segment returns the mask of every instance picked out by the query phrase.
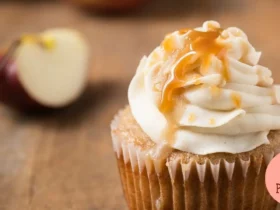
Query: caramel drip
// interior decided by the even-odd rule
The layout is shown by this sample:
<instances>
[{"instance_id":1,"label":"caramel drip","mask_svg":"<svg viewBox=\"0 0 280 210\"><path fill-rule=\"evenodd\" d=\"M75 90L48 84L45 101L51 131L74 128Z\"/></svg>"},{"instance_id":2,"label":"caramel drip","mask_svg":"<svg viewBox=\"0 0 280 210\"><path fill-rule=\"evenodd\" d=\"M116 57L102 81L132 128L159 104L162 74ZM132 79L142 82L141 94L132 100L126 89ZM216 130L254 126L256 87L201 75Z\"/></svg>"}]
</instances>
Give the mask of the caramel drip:
<instances>
[{"instance_id":1,"label":"caramel drip","mask_svg":"<svg viewBox=\"0 0 280 210\"><path fill-rule=\"evenodd\" d=\"M220 96L221 92L221 89L215 85L213 85L210 87L210 91L212 95L212 96L216 97Z\"/></svg>"},{"instance_id":2,"label":"caramel drip","mask_svg":"<svg viewBox=\"0 0 280 210\"><path fill-rule=\"evenodd\" d=\"M188 118L188 120L191 124L192 123L196 120L196 117L194 113L191 113Z\"/></svg>"},{"instance_id":3,"label":"caramel drip","mask_svg":"<svg viewBox=\"0 0 280 210\"><path fill-rule=\"evenodd\" d=\"M161 45L166 52L173 52L171 51L175 50L175 45L174 38L172 36L168 35L164 40Z\"/></svg>"},{"instance_id":4,"label":"caramel drip","mask_svg":"<svg viewBox=\"0 0 280 210\"><path fill-rule=\"evenodd\" d=\"M232 101L234 104L236 108L241 108L242 99L240 95L237 93L233 92L232 94L231 92L231 97Z\"/></svg>"},{"instance_id":5,"label":"caramel drip","mask_svg":"<svg viewBox=\"0 0 280 210\"><path fill-rule=\"evenodd\" d=\"M210 31L204 32L199 31L192 29L184 29L178 32L180 33L178 34L185 35L186 46L182 49L177 49L176 50L174 46L170 46L174 43L174 39L170 35L161 43L162 48L168 52L172 52L172 56L176 56L176 59L174 63L170 73L169 78L165 84L162 91L160 109L163 112L167 112L171 110L173 106L174 100L174 96L177 91L175 90L183 88L188 78L187 74L198 69L195 67L203 66L204 69L208 69L206 65L210 65L210 59L211 55L219 55L219 59L221 59L224 65L227 66L227 63L225 59L225 46L217 42L217 38L221 35L221 29L215 29ZM221 73L224 77L227 81L229 78L227 67L224 68L226 69ZM199 80L196 85L200 84Z\"/></svg>"},{"instance_id":6,"label":"caramel drip","mask_svg":"<svg viewBox=\"0 0 280 210\"><path fill-rule=\"evenodd\" d=\"M168 124L167 124L165 129L164 130L161 135L161 138L165 140L165 142L169 145L173 145L175 140L175 135L179 128L179 127L175 121L174 122L174 118L167 114L165 117L166 117L167 121Z\"/></svg>"},{"instance_id":7,"label":"caramel drip","mask_svg":"<svg viewBox=\"0 0 280 210\"><path fill-rule=\"evenodd\" d=\"M201 69L200 71L202 75L206 75L208 73L208 69L211 64L211 55L207 55L209 56L205 56L205 60L204 58L201 65Z\"/></svg>"},{"instance_id":8,"label":"caramel drip","mask_svg":"<svg viewBox=\"0 0 280 210\"><path fill-rule=\"evenodd\" d=\"M210 118L212 119L209 119L209 124L211 125L215 125L216 124L216 120L214 118Z\"/></svg>"},{"instance_id":9,"label":"caramel drip","mask_svg":"<svg viewBox=\"0 0 280 210\"><path fill-rule=\"evenodd\" d=\"M222 61L223 67L221 74L223 77L225 81L229 81L230 77L228 66L228 60L226 58L226 49L224 49L226 48L222 49L218 55L216 56Z\"/></svg>"}]
</instances>

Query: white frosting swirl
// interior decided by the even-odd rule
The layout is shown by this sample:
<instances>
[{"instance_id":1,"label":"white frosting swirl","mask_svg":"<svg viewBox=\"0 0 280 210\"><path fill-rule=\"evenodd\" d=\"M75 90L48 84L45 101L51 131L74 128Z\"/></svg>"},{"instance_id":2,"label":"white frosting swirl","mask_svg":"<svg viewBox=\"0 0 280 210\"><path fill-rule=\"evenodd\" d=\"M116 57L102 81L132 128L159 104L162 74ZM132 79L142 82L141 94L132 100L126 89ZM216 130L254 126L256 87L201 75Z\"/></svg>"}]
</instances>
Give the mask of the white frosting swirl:
<instances>
[{"instance_id":1,"label":"white frosting swirl","mask_svg":"<svg viewBox=\"0 0 280 210\"><path fill-rule=\"evenodd\" d=\"M171 111L167 112L161 111L160 106L162 99L163 88L172 72L179 63L173 56L174 52L170 52L161 46L157 47L149 56L142 59L135 75L129 86L128 96L132 114L145 133L155 142L159 144L167 142L175 149L201 155L220 152L237 153L249 151L263 144L270 144L267 136L270 130L280 130L280 86L274 86L269 69L258 64L261 53L256 51L249 42L245 33L237 28L231 27L222 31L216 41L225 46L226 52L225 56L226 64L216 55L212 54L206 69L202 64L196 67L195 62L197 58L194 56L194 70L188 73L180 93L173 98L174 104ZM177 31L167 36L172 39L172 48L181 50L186 44L186 35ZM207 31L220 27L219 23L212 21L206 21L198 31ZM227 65L227 76L223 75L225 66Z\"/></svg>"}]
</instances>

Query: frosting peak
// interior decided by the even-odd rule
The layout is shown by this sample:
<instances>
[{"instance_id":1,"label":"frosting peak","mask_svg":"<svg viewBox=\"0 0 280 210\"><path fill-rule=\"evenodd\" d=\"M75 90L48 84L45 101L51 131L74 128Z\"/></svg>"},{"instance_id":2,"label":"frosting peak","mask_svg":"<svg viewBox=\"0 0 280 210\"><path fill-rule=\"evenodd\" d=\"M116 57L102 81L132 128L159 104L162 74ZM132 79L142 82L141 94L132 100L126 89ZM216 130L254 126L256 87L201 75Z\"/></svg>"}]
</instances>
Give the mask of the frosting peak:
<instances>
[{"instance_id":1,"label":"frosting peak","mask_svg":"<svg viewBox=\"0 0 280 210\"><path fill-rule=\"evenodd\" d=\"M245 33L240 29L233 27L222 29L216 21L206 21L201 28L191 29L185 29L168 34L162 42L149 56L142 59L129 88L129 101L132 113L138 123L155 143L167 143L173 148L197 154L206 154L220 152L238 153L251 150L263 144L268 144L267 133L273 129L280 129L280 106L278 105L280 97L278 86L274 86L271 71L267 68L257 64L262 53L256 51L250 43Z\"/></svg>"}]
</instances>

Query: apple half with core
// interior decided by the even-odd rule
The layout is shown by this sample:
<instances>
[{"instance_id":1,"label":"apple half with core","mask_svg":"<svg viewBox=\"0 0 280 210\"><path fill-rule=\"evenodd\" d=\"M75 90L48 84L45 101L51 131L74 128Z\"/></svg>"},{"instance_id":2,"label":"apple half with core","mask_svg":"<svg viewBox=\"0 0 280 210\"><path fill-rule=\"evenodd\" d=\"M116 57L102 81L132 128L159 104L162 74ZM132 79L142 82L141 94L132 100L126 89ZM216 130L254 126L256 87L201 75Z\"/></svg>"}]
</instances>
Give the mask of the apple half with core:
<instances>
[{"instance_id":1,"label":"apple half with core","mask_svg":"<svg viewBox=\"0 0 280 210\"><path fill-rule=\"evenodd\" d=\"M88 65L89 52L87 44L85 40L79 32L69 29L54 29L48 30L40 34L30 35L24 35L12 43L10 47L0 57L0 101L10 106L18 109L31 111L41 107L52 108L60 108L68 105L77 99L83 91L87 83Z\"/></svg>"}]
</instances>

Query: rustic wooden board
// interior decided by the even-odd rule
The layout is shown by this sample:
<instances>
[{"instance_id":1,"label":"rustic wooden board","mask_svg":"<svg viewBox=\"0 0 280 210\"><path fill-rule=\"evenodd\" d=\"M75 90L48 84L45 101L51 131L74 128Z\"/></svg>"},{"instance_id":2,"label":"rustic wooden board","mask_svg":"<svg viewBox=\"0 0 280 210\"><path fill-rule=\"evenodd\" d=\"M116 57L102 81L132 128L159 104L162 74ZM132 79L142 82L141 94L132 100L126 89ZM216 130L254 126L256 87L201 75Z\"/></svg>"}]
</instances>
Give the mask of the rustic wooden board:
<instances>
[{"instance_id":1,"label":"rustic wooden board","mask_svg":"<svg viewBox=\"0 0 280 210\"><path fill-rule=\"evenodd\" d=\"M92 51L92 57L90 65L91 72L89 76L90 84L87 90L79 102L64 110L52 113L31 116L18 114L0 105L0 210L69 210L126 209L111 144L109 125L114 114L127 103L126 91L130 80L142 55L150 52L159 42L165 34L179 28L199 26L204 20L211 19L219 20L224 26L236 25L244 29L254 46L263 51L262 64L269 66L273 71L277 81L280 81L279 65L280 27L278 27L280 18L280 1L274 0L261 1L245 0L216 1L212 0L204 1L193 0L183 1L154 0L149 6L138 13L120 17L104 17L85 14L73 8L57 3L42 3L6 2L0 1L0 39L2 44L23 32L35 32L51 27L64 26L76 28L83 32L88 38Z\"/></svg>"}]
</instances>

